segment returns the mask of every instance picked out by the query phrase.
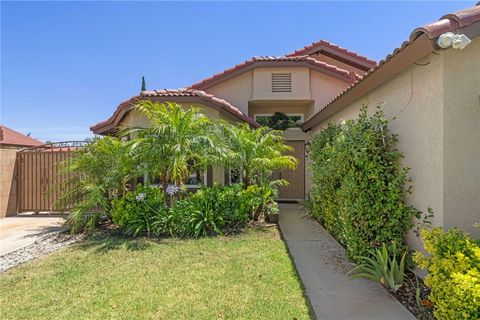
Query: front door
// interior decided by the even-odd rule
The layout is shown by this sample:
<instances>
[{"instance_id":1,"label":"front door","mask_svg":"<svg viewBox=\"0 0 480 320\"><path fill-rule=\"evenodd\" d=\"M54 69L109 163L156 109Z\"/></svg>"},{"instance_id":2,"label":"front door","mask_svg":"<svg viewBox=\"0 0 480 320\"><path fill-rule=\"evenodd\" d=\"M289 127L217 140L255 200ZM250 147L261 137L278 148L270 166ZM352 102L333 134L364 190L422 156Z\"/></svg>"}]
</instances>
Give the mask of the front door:
<instances>
[{"instance_id":1,"label":"front door","mask_svg":"<svg viewBox=\"0 0 480 320\"><path fill-rule=\"evenodd\" d=\"M305 191L305 141L286 141L286 144L291 146L295 149L290 154L298 159L298 165L295 170L283 169L274 175L275 178L285 179L289 182L289 186L281 187L279 189L279 199L285 199L283 200L294 199L303 199Z\"/></svg>"}]
</instances>

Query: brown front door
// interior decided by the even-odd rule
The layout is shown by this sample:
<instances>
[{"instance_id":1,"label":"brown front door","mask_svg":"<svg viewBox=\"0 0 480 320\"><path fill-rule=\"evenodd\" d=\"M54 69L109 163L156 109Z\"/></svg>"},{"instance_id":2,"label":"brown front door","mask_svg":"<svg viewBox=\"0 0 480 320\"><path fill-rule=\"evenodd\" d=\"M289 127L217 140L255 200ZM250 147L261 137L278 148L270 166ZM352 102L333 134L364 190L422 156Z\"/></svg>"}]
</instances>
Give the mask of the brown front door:
<instances>
[{"instance_id":1,"label":"brown front door","mask_svg":"<svg viewBox=\"0 0 480 320\"><path fill-rule=\"evenodd\" d=\"M285 169L281 170L273 176L289 181L289 185L285 187L280 187L279 192L279 199L303 199L305 190L305 141L288 141L285 143L295 148L290 154L298 159L298 165L295 170Z\"/></svg>"}]
</instances>

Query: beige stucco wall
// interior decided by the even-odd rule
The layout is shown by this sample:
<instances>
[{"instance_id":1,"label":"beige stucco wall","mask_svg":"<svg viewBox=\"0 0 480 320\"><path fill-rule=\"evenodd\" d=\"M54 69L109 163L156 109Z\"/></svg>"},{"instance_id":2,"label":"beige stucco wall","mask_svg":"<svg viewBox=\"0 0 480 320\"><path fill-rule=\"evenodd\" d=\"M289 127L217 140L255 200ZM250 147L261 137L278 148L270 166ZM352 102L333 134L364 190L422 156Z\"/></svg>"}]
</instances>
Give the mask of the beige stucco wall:
<instances>
[{"instance_id":1,"label":"beige stucco wall","mask_svg":"<svg viewBox=\"0 0 480 320\"><path fill-rule=\"evenodd\" d=\"M310 69L305 67L277 67L275 68L255 68L253 78L253 100L311 100L310 83ZM272 92L272 73L291 73L292 77L292 88L291 92Z\"/></svg>"},{"instance_id":2,"label":"beige stucco wall","mask_svg":"<svg viewBox=\"0 0 480 320\"><path fill-rule=\"evenodd\" d=\"M447 50L442 54L444 65L444 157L444 227L448 228L458 226L480 237L480 230L471 226L475 222L480 222L480 38L476 38L468 47L462 50Z\"/></svg>"},{"instance_id":3,"label":"beige stucco wall","mask_svg":"<svg viewBox=\"0 0 480 320\"><path fill-rule=\"evenodd\" d=\"M332 100L342 91L347 88L351 84L347 82L320 72L314 71L312 70L310 73L310 88L314 102L314 111L318 111L322 107Z\"/></svg>"},{"instance_id":4,"label":"beige stucco wall","mask_svg":"<svg viewBox=\"0 0 480 320\"><path fill-rule=\"evenodd\" d=\"M16 164L16 157L17 149L3 146L0 146L0 218L7 216L16 215L16 192L17 192L15 176Z\"/></svg>"},{"instance_id":5,"label":"beige stucco wall","mask_svg":"<svg viewBox=\"0 0 480 320\"><path fill-rule=\"evenodd\" d=\"M282 67L270 68L260 67L226 80L210 88L206 89L206 91L218 97L228 101L240 109L245 113L252 117L256 114L280 112L289 113L304 113L306 119L313 114L313 112L331 100L341 91L347 87L349 83L318 71L303 67ZM281 73L292 72L292 93L271 93L271 74L276 72Z\"/></svg>"},{"instance_id":6,"label":"beige stucco wall","mask_svg":"<svg viewBox=\"0 0 480 320\"><path fill-rule=\"evenodd\" d=\"M433 225L448 228L457 225L479 237L479 232L470 225L480 220L479 208L480 204L480 110L479 96L480 92L480 40L476 39L472 44L462 51L450 49L436 54L431 54L348 106L342 109L312 129L312 137L331 121L336 122L356 118L362 105L368 105L370 114L380 105L390 122L390 129L399 136L398 148L405 156L401 163L405 166L411 168L410 175L414 180L412 194L407 195L406 202L425 212L430 206L434 212ZM408 242L413 249L422 249L421 241L410 232Z\"/></svg>"},{"instance_id":7,"label":"beige stucco wall","mask_svg":"<svg viewBox=\"0 0 480 320\"><path fill-rule=\"evenodd\" d=\"M248 102L252 99L253 91L253 71L249 71L232 78L231 78L205 90L209 93L219 98L226 100L246 114L248 114Z\"/></svg>"}]
</instances>

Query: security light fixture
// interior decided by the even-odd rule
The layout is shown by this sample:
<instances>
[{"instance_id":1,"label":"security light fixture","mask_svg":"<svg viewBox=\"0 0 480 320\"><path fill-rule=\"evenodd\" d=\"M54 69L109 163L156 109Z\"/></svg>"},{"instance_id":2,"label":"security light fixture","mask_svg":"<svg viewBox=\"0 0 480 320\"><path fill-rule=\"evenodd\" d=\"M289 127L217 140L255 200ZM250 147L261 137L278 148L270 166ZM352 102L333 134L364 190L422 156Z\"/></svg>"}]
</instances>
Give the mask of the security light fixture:
<instances>
[{"instance_id":1,"label":"security light fixture","mask_svg":"<svg viewBox=\"0 0 480 320\"><path fill-rule=\"evenodd\" d=\"M451 47L455 49L464 49L471 41L466 35L462 34L455 34L452 32L447 32L441 35L440 35L438 39L437 40L437 45L442 48L445 49Z\"/></svg>"}]
</instances>

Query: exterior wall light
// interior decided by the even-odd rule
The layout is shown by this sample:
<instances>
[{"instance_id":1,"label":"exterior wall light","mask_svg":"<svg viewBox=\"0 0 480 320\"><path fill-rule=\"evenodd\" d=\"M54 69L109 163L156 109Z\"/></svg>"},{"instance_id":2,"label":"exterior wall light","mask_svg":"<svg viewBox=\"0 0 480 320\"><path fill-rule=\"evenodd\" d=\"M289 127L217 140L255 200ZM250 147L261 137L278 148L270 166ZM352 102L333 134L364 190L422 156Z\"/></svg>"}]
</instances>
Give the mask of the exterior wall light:
<instances>
[{"instance_id":1,"label":"exterior wall light","mask_svg":"<svg viewBox=\"0 0 480 320\"><path fill-rule=\"evenodd\" d=\"M466 35L462 34L455 34L452 32L447 32L441 35L440 35L438 39L437 40L437 45L441 48L446 49L450 47L454 48L455 49L464 49L471 41Z\"/></svg>"}]
</instances>

